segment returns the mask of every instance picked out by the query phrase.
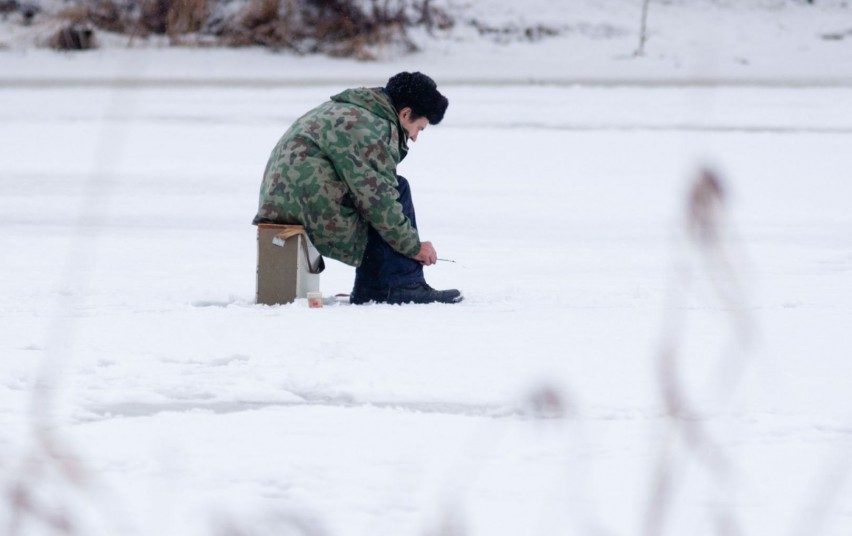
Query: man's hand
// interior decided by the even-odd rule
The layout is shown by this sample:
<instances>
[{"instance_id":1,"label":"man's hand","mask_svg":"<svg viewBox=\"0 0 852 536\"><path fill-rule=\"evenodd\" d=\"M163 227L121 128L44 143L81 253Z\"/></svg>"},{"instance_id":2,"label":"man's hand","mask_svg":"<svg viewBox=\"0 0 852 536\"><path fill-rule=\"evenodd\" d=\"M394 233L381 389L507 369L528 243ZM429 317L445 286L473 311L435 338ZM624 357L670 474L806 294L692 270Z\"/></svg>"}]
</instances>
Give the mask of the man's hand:
<instances>
[{"instance_id":1,"label":"man's hand","mask_svg":"<svg viewBox=\"0 0 852 536\"><path fill-rule=\"evenodd\" d=\"M431 242L422 242L419 253L413 257L416 260L425 266L434 265L437 261L437 254Z\"/></svg>"}]
</instances>

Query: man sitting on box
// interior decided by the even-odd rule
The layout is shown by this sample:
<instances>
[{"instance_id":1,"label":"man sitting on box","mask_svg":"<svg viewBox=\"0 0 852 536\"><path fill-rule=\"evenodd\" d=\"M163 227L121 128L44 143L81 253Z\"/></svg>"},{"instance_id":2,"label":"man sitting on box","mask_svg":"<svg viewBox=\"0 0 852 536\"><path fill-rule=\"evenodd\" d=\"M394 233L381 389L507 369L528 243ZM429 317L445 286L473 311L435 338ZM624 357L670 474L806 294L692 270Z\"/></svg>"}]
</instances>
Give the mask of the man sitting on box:
<instances>
[{"instance_id":1,"label":"man sitting on box","mask_svg":"<svg viewBox=\"0 0 852 536\"><path fill-rule=\"evenodd\" d=\"M350 301L356 304L372 302L395 303L458 303L463 297L458 290L434 290L425 281L422 267L436 264L437 254L431 243L419 239L409 182L396 174L396 167L408 152L408 140L414 142L425 126L441 122L449 102L437 89L435 82L425 74L403 72L392 77L384 88L347 89L301 117L284 134L273 150L266 167L260 193L259 211L253 223L301 224L319 252L324 255L356 267L356 278Z\"/></svg>"}]
</instances>

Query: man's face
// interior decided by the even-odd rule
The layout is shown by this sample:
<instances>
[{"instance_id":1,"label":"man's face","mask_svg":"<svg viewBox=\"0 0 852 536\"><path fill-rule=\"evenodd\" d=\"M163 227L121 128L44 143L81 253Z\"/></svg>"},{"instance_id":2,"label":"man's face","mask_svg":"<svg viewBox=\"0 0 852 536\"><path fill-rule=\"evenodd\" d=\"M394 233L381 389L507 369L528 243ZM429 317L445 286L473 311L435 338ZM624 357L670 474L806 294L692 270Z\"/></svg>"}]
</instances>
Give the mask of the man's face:
<instances>
[{"instance_id":1,"label":"man's face","mask_svg":"<svg viewBox=\"0 0 852 536\"><path fill-rule=\"evenodd\" d=\"M399 118L401 124L407 133L409 138L412 142L416 142L417 137L420 131L424 130L429 123L427 117L421 117L415 120L412 120L412 108L406 107L399 112Z\"/></svg>"}]
</instances>

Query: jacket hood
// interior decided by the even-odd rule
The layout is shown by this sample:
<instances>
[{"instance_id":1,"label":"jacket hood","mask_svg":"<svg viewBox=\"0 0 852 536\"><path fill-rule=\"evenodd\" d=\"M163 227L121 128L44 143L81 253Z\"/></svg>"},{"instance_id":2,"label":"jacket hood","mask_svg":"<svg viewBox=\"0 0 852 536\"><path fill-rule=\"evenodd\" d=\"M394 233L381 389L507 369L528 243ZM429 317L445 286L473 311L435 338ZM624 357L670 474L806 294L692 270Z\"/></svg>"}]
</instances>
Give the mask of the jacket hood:
<instances>
[{"instance_id":1,"label":"jacket hood","mask_svg":"<svg viewBox=\"0 0 852 536\"><path fill-rule=\"evenodd\" d=\"M389 121L397 127L399 133L401 157L404 157L408 150L407 142L408 138L407 132L402 127L399 121L398 115L388 95L384 92L383 88L355 88L345 90L338 94L331 97L331 101L350 104L363 108L373 114Z\"/></svg>"}]
</instances>

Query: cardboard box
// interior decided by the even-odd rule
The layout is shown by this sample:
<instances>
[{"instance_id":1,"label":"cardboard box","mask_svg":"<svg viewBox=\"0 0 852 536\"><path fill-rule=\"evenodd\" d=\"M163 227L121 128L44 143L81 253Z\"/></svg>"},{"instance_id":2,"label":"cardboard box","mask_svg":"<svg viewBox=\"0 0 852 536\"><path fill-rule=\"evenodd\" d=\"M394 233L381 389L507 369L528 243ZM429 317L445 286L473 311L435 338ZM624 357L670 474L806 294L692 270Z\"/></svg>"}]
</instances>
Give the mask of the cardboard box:
<instances>
[{"instance_id":1,"label":"cardboard box","mask_svg":"<svg viewBox=\"0 0 852 536\"><path fill-rule=\"evenodd\" d=\"M291 303L297 298L306 298L308 292L319 291L319 274L324 268L324 261L307 236L301 226L290 225L258 224L258 252L256 298L257 303L270 305Z\"/></svg>"}]
</instances>

